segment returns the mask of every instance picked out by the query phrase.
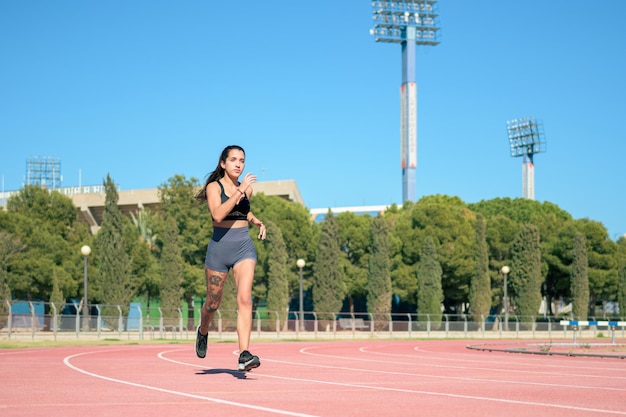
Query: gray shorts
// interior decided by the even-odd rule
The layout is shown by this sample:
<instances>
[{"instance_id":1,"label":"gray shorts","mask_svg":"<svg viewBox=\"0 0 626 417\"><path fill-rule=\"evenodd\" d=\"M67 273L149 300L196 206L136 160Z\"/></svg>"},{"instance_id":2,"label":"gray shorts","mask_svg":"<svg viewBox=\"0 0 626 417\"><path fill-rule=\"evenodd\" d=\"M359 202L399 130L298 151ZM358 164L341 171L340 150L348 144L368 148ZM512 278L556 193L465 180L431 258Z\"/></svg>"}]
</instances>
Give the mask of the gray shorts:
<instances>
[{"instance_id":1,"label":"gray shorts","mask_svg":"<svg viewBox=\"0 0 626 417\"><path fill-rule=\"evenodd\" d=\"M248 227L236 228L224 228L214 227L213 235L208 245L205 260L205 266L209 269L219 272L227 272L235 265L239 262L245 259L253 259L256 263L257 259L257 253L254 244L249 236Z\"/></svg>"}]
</instances>

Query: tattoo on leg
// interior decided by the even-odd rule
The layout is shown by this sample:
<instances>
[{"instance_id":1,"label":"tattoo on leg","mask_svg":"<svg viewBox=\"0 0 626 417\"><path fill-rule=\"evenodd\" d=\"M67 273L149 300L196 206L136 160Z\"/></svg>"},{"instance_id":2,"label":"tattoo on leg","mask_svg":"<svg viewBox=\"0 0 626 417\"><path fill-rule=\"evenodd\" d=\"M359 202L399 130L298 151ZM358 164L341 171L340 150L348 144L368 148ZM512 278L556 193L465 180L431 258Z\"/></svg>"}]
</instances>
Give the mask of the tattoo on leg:
<instances>
[{"instance_id":1,"label":"tattoo on leg","mask_svg":"<svg viewBox=\"0 0 626 417\"><path fill-rule=\"evenodd\" d=\"M207 282L208 280L209 285L213 285L220 286L222 279L222 277L214 274L207 277Z\"/></svg>"},{"instance_id":2,"label":"tattoo on leg","mask_svg":"<svg viewBox=\"0 0 626 417\"><path fill-rule=\"evenodd\" d=\"M207 297L206 304L208 312L213 313L217 311L221 302L223 292L224 284L225 277L214 273L210 275L207 270Z\"/></svg>"}]
</instances>

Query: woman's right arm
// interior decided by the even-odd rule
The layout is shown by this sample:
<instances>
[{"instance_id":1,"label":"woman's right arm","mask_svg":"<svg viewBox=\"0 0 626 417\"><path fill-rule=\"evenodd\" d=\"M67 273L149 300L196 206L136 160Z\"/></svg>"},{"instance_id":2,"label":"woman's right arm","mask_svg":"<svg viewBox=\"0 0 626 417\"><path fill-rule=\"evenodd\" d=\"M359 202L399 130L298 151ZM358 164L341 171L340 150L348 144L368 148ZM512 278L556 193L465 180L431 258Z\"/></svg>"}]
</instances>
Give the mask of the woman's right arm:
<instances>
[{"instance_id":1,"label":"woman's right arm","mask_svg":"<svg viewBox=\"0 0 626 417\"><path fill-rule=\"evenodd\" d=\"M207 201L213 221L218 223L223 221L226 216L230 213L241 197L243 195L238 192L234 193L226 202L222 203L221 198L221 190L217 182L211 182L206 187Z\"/></svg>"}]
</instances>

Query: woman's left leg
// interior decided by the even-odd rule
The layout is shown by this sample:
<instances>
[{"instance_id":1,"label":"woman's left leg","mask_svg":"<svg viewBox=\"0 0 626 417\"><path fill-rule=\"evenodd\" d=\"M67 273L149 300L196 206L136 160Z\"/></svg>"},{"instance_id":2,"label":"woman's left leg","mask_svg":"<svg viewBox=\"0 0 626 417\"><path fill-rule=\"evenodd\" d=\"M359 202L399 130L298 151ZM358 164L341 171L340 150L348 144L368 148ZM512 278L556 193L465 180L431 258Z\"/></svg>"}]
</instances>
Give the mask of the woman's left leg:
<instances>
[{"instance_id":1,"label":"woman's left leg","mask_svg":"<svg viewBox=\"0 0 626 417\"><path fill-rule=\"evenodd\" d=\"M237 322L237 331L239 342L239 351L242 352L249 349L249 344L252 325L252 288L254 276L254 271L256 263L255 259L245 259L233 266L233 275L237 290L237 303L238 307Z\"/></svg>"}]
</instances>

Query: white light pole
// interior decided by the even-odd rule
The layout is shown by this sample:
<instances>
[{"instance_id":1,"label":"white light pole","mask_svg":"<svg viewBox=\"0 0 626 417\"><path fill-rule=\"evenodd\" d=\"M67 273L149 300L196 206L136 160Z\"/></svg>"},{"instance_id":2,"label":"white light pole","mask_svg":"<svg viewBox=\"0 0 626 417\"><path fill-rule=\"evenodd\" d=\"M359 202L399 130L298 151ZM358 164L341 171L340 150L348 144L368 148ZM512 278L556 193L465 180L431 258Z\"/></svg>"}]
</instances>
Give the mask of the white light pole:
<instances>
[{"instance_id":1,"label":"white light pole","mask_svg":"<svg viewBox=\"0 0 626 417\"><path fill-rule=\"evenodd\" d=\"M87 245L81 246L81 253L84 258L84 289L83 312L83 330L89 330L89 320L88 295L88 271L87 267L88 263L88 257L91 252L91 248Z\"/></svg>"},{"instance_id":2,"label":"white light pole","mask_svg":"<svg viewBox=\"0 0 626 417\"><path fill-rule=\"evenodd\" d=\"M299 269L299 308L300 330L304 330L303 307L303 268L306 264L305 260L300 258L296 262L296 264Z\"/></svg>"},{"instance_id":3,"label":"white light pole","mask_svg":"<svg viewBox=\"0 0 626 417\"><path fill-rule=\"evenodd\" d=\"M504 319L505 330L508 331L508 322L509 308L508 297L507 278L509 271L510 273L510 268L506 265L501 268L504 280L503 285L504 291L503 295Z\"/></svg>"}]
</instances>

